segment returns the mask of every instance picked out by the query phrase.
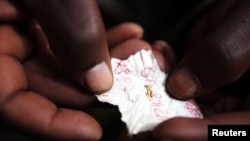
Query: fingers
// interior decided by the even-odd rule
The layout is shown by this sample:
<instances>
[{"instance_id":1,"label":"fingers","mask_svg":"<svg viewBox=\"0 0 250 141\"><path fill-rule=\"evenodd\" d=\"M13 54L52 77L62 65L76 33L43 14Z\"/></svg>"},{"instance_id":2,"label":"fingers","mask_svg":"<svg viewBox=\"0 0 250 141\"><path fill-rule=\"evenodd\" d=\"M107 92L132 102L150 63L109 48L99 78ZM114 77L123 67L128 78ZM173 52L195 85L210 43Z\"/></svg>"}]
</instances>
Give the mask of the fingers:
<instances>
[{"instance_id":1,"label":"fingers","mask_svg":"<svg viewBox=\"0 0 250 141\"><path fill-rule=\"evenodd\" d=\"M125 59L131 55L143 49L153 49L153 52L159 65L161 69L162 70L168 73L175 63L175 57L173 51L169 45L164 41L160 40L156 41L151 45L141 39L143 35L143 31L142 27L134 23L123 23L108 30L107 33L107 37L109 45L110 51L111 56L117 58L121 59Z\"/></svg>"},{"instance_id":2,"label":"fingers","mask_svg":"<svg viewBox=\"0 0 250 141\"><path fill-rule=\"evenodd\" d=\"M110 48L110 53L111 57L122 59L127 59L130 55L134 54L139 51L143 49L148 50L148 49L152 49L154 55L161 70L167 73L169 73L173 66L175 62L174 54L170 46L165 42L160 40L156 41L151 45L148 43L140 39L136 39L131 38L133 39L128 39Z\"/></svg>"},{"instance_id":3,"label":"fingers","mask_svg":"<svg viewBox=\"0 0 250 141\"><path fill-rule=\"evenodd\" d=\"M174 67L176 62L174 53L172 49L169 44L168 44L164 41L160 40L156 40L158 41L153 42L152 47L155 51L159 53L159 55L155 55L157 60L159 60L158 63L161 69L162 70L167 73L169 73L172 68Z\"/></svg>"},{"instance_id":4,"label":"fingers","mask_svg":"<svg viewBox=\"0 0 250 141\"><path fill-rule=\"evenodd\" d=\"M90 89L90 90L98 93L106 90L110 88L112 84L112 74L110 70L110 60L107 45L106 39L106 35L103 24L98 7L96 1L84 1L80 0L70 1L50 1L36 0L38 1L25 0L24 4L34 15L37 18L47 37L52 50L60 62L62 67L78 84Z\"/></svg>"},{"instance_id":5,"label":"fingers","mask_svg":"<svg viewBox=\"0 0 250 141\"><path fill-rule=\"evenodd\" d=\"M3 120L7 121L8 124L11 124L20 130L37 135L43 137L67 140L99 140L101 137L101 129L97 122L93 118L82 112L68 109L58 108L51 102L35 93L27 91L21 91L23 92L18 92L10 96L5 102L1 104L1 113Z\"/></svg>"},{"instance_id":6,"label":"fingers","mask_svg":"<svg viewBox=\"0 0 250 141\"><path fill-rule=\"evenodd\" d=\"M29 89L36 92L45 97L54 103L58 105L63 106L77 108L82 108L88 106L94 102L96 101L95 96L85 91L84 91L80 88L75 86L69 82L64 81L68 78L63 77L60 73L44 65L36 59L32 59L32 60L27 61L23 64L26 73L30 75L27 76L28 81ZM53 65L58 66L58 63Z\"/></svg>"},{"instance_id":7,"label":"fingers","mask_svg":"<svg viewBox=\"0 0 250 141\"><path fill-rule=\"evenodd\" d=\"M30 36L26 33L21 33L20 31L20 27L16 26L2 24L1 26L0 24L0 53L12 56L20 61L22 61L26 59L26 58L30 56L32 50L29 44L31 44L27 41L27 37ZM26 27L21 27L24 28Z\"/></svg>"},{"instance_id":8,"label":"fingers","mask_svg":"<svg viewBox=\"0 0 250 141\"><path fill-rule=\"evenodd\" d=\"M246 14L250 6L250 3L246 1L242 1L236 5L233 13L226 17L222 23L218 25L216 29L212 31L207 33L202 39L193 46L189 48L186 53L176 67L172 72L167 82L167 88L170 94L178 98L182 99L186 99L210 92L222 86L232 82L236 80L249 69L249 56L250 50L249 45L250 43L248 39L250 31L247 20L250 16L249 14Z\"/></svg>"},{"instance_id":9,"label":"fingers","mask_svg":"<svg viewBox=\"0 0 250 141\"><path fill-rule=\"evenodd\" d=\"M120 43L129 39L138 39L142 38L143 34L143 30L141 26L137 24L133 23L123 23L121 24L116 26L112 28L107 31L107 38L109 46L109 47L113 47L119 44Z\"/></svg>"},{"instance_id":10,"label":"fingers","mask_svg":"<svg viewBox=\"0 0 250 141\"><path fill-rule=\"evenodd\" d=\"M17 5L13 3L9 0L0 0L0 21L6 21L4 22L11 21L15 21L19 20L24 19L25 16L23 12Z\"/></svg>"},{"instance_id":11,"label":"fingers","mask_svg":"<svg viewBox=\"0 0 250 141\"><path fill-rule=\"evenodd\" d=\"M50 66L45 66L40 62L38 60L30 59L27 62L26 60L30 55L32 51L31 47L35 47L40 45L44 45L44 43L38 44L34 44L32 39L32 35L27 33L27 31L23 32L22 33L20 27L12 25L0 25L0 44L1 48L0 50L0 54L4 54L6 56L11 56L17 60L15 61L24 62L25 72L27 74L29 88L34 91L38 92L47 98L58 104L70 107L84 107L88 105L94 101L94 96L87 95L83 90L63 81L62 79L67 79L61 76L55 74L60 74L60 72L56 72L48 67ZM42 56L47 58L45 61L50 63L54 67L58 67L59 65L52 56ZM14 86L10 88L18 87L14 84L22 84L16 79L18 78L13 78L13 82L7 86L5 86L5 91L7 87ZM3 67L3 72L6 72L6 70L10 65L8 61L2 63L8 66ZM2 77L2 83L6 83L5 77L9 77L7 74ZM12 70L19 71L15 68L9 68ZM22 30L26 30L26 27L22 27L21 26ZM44 51L42 55L45 55ZM27 78L21 78L25 80ZM17 76L22 76L21 74Z\"/></svg>"},{"instance_id":12,"label":"fingers","mask_svg":"<svg viewBox=\"0 0 250 141\"><path fill-rule=\"evenodd\" d=\"M134 54L139 51L143 49L151 49L150 43L149 45L147 42L137 39L130 39L132 40L128 40L118 45L117 45L110 50L110 55L115 58L123 59L127 59L130 55Z\"/></svg>"},{"instance_id":13,"label":"fingers","mask_svg":"<svg viewBox=\"0 0 250 141\"><path fill-rule=\"evenodd\" d=\"M1 77L0 86L0 107L1 121L5 121L6 124L10 124L22 131L51 138L63 139L74 140L96 140L100 139L102 133L99 124L92 118L83 112L71 110L63 109L58 109L54 104L38 94L34 92L28 91L28 84L24 70L23 71L22 66L18 61L18 60L11 56L0 54L0 79Z\"/></svg>"},{"instance_id":14,"label":"fingers","mask_svg":"<svg viewBox=\"0 0 250 141\"><path fill-rule=\"evenodd\" d=\"M157 127L155 129L152 134L155 139L159 140L163 140L184 141L206 141L207 139L208 125L219 124L249 124L250 120L250 113L248 112L234 112L236 113L231 113L221 114L209 117L206 119L199 119L181 118L177 118L171 119L163 123Z\"/></svg>"}]
</instances>

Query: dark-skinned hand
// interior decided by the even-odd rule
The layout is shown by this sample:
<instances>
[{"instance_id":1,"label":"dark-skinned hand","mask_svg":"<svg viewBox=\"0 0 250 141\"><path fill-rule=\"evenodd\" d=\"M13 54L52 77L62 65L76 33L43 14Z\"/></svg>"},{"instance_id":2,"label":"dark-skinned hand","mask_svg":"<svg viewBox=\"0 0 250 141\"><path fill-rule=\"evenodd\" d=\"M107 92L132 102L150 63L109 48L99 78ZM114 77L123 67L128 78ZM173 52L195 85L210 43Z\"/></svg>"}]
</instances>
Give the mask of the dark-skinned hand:
<instances>
[{"instance_id":1,"label":"dark-skinned hand","mask_svg":"<svg viewBox=\"0 0 250 141\"><path fill-rule=\"evenodd\" d=\"M2 21L0 27L0 77L0 119L1 123L8 125L23 132L47 138L63 140L99 140L103 134L100 126L96 120L81 110L96 102L93 93L88 90L99 92L107 89L112 82L106 82L111 80L103 68L94 67L93 72L98 71L99 74L104 76L93 76L93 80L89 76L86 88L81 87L83 75L88 74L87 70L97 64L106 64L100 62L109 62L107 40L110 47L117 46L123 46L122 42L132 39L126 44L133 44L133 40L141 38L142 34L142 29L137 25L128 23L116 27L109 30L106 34L99 20L99 14L96 6L95 1L65 1L61 3L61 7L54 7L56 2L50 5L44 4L46 11L39 7L28 9L34 12L34 17L31 15L24 14L23 8L16 4L6 0L0 0L0 20ZM81 7L81 11L69 9L67 14L74 14L56 17L57 14L65 14L61 8L72 8L73 5ZM39 3L44 1L35 1ZM99 73L99 68L102 73Z\"/></svg>"},{"instance_id":2,"label":"dark-skinned hand","mask_svg":"<svg viewBox=\"0 0 250 141\"><path fill-rule=\"evenodd\" d=\"M75 85L64 73L60 68L60 63L50 51L45 40L39 40L42 42L34 42L35 35L39 35L38 38L43 39L43 34L39 28L32 29L32 31L36 30L36 34L23 33L23 27L20 29L17 27L9 25L1 25L0 29L1 41L1 61L0 65L1 71L0 76L1 74L1 104L0 108L1 116L1 122L24 132L50 138L69 140L96 140L100 139L102 135L102 131L97 121L81 110L97 103L94 95L88 91ZM110 29L107 33L107 38L111 47L118 46L117 48L134 45L140 47L140 41L139 39L142 35L142 30L139 26L130 23L126 23ZM116 56L123 57L121 52L119 52L119 48ZM136 51L135 47L126 53L130 53Z\"/></svg>"},{"instance_id":3,"label":"dark-skinned hand","mask_svg":"<svg viewBox=\"0 0 250 141\"><path fill-rule=\"evenodd\" d=\"M153 132L153 137L159 140L184 141L203 141L207 140L207 125L212 124L250 124L250 116L249 93L242 93L241 88L236 91L225 91L221 92L222 87L226 89L230 87L235 83L239 86L245 85L249 83L249 79L240 85L236 82L239 78L244 77L249 69L250 55L250 44L249 40L250 34L249 22L250 16L250 1L244 0L221 0L204 15L195 25L189 39L186 51L180 61L172 70L166 84L169 93L175 98L182 99L196 98L200 105L201 110L204 114L204 119L175 118L165 122L158 126Z\"/></svg>"},{"instance_id":4,"label":"dark-skinned hand","mask_svg":"<svg viewBox=\"0 0 250 141\"><path fill-rule=\"evenodd\" d=\"M146 141L151 140L155 141L160 140L169 141L207 141L207 136L208 125L212 124L250 124L250 105L249 103L250 99L248 87L248 84L250 80L248 72L250 59L249 20L250 16L249 12L250 6L250 2L246 0L242 0L238 1L234 0L221 0L213 7L195 24L188 41L187 48L179 62L169 68L169 76L166 85L168 91L171 96L178 99L185 100L195 98L204 116L204 119L180 118L175 118L165 121L155 128L152 132L142 133L131 138L127 136L126 129L121 134L121 140L135 140ZM165 52L171 53L169 46L165 46L163 53ZM168 58L164 58L167 60L170 58L174 61L173 54Z\"/></svg>"},{"instance_id":5,"label":"dark-skinned hand","mask_svg":"<svg viewBox=\"0 0 250 141\"><path fill-rule=\"evenodd\" d=\"M61 64L62 69L76 84L92 91L98 93L108 90L112 85L112 74L110 70L110 57L108 51L107 40L104 26L98 5L96 0L91 1L73 0L75 1L63 0L46 1L42 0L23 0L19 1L13 0L1 0L1 6L5 11L1 11L1 19L6 21L25 20L33 20L38 22L42 29L50 45L51 50ZM104 73L99 73L100 69Z\"/></svg>"}]
</instances>

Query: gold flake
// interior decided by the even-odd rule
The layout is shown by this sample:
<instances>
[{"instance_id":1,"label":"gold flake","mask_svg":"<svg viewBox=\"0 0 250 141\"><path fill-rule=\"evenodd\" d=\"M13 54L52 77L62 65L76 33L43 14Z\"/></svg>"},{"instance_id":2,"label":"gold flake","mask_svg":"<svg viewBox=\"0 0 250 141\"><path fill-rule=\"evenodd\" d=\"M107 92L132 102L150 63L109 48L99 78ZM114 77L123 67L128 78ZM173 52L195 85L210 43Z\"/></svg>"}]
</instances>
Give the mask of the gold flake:
<instances>
[{"instance_id":1,"label":"gold flake","mask_svg":"<svg viewBox=\"0 0 250 141\"><path fill-rule=\"evenodd\" d=\"M147 91L146 94L147 98L152 98L153 96L153 92L152 85L144 85L144 87L145 87Z\"/></svg>"}]
</instances>

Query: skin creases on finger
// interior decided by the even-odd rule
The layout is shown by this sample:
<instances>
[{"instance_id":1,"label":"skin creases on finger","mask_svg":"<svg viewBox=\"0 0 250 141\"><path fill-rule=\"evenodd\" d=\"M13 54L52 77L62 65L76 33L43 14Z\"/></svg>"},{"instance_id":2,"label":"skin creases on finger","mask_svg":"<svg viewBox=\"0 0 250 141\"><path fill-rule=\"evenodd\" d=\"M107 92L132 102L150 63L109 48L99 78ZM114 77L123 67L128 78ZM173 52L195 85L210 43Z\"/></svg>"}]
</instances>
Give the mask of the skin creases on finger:
<instances>
[{"instance_id":1,"label":"skin creases on finger","mask_svg":"<svg viewBox=\"0 0 250 141\"><path fill-rule=\"evenodd\" d=\"M2 105L1 110L2 119L8 121L8 123L14 126L23 131L37 135L42 137L46 137L50 138L68 140L98 140L102 137L102 132L100 127L98 123L91 117L83 112L61 108L59 109L52 103L38 94L30 91L21 91L14 94Z\"/></svg>"}]
</instances>

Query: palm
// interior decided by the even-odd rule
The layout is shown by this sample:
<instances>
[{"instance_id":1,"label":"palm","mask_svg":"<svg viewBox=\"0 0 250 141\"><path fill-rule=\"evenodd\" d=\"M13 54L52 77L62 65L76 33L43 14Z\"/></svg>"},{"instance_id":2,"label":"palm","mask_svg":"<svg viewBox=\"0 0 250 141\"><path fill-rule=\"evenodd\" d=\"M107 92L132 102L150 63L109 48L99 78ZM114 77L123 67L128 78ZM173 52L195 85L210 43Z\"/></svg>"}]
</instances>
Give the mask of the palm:
<instances>
[{"instance_id":1,"label":"palm","mask_svg":"<svg viewBox=\"0 0 250 141\"><path fill-rule=\"evenodd\" d=\"M11 26L1 26L1 34L3 37L1 43L6 43L1 49L2 53L0 57L1 79L0 91L1 95L1 113L3 120L4 120L21 130L40 132L44 135L59 138L84 138L88 139L95 138L100 138L101 130L98 123L93 118L82 112L63 108L59 108L50 100L57 99L53 102L64 104L71 101L65 101L71 94L73 106L79 106L78 103L82 102L81 106L85 106L93 100L93 96L85 96L83 91L61 81L55 82L57 76L36 61L35 55L35 53L30 50L37 45L29 42L29 36L23 36L29 34L22 33ZM87 134L87 130L96 134ZM32 53L32 56L31 56L27 53ZM75 133L71 131L75 129ZM22 63L24 63L25 69L22 64ZM84 132L79 132L80 129ZM5 35L12 35L9 37ZM77 102L74 101L78 98Z\"/></svg>"}]
</instances>

